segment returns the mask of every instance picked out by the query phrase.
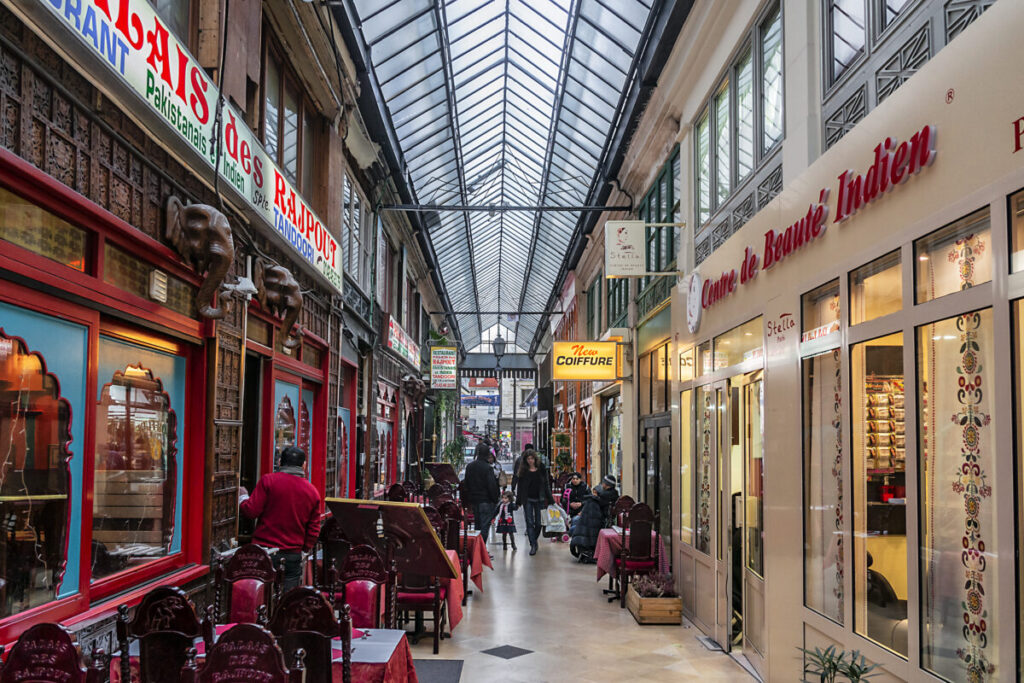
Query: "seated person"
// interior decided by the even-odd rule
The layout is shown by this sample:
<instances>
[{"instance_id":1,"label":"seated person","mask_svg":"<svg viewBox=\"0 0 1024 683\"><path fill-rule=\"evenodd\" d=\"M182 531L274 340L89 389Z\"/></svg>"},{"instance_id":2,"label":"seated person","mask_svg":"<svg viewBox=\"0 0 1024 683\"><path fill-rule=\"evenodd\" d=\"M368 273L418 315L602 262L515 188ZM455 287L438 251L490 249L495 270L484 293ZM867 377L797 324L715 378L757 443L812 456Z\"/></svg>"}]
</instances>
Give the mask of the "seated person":
<instances>
[{"instance_id":1,"label":"seated person","mask_svg":"<svg viewBox=\"0 0 1024 683\"><path fill-rule=\"evenodd\" d=\"M581 511L573 523L570 545L579 551L581 561L589 561L592 557L600 530L606 526L610 508L618 498L615 477L608 475L603 478L599 487L595 487L590 494L585 497L582 504Z\"/></svg>"},{"instance_id":2,"label":"seated person","mask_svg":"<svg viewBox=\"0 0 1024 683\"><path fill-rule=\"evenodd\" d=\"M584 499L588 496L590 492L584 483L581 476L578 472L573 472L570 478L567 488L569 492L568 503L568 511L571 517L575 518L581 512Z\"/></svg>"}]
</instances>

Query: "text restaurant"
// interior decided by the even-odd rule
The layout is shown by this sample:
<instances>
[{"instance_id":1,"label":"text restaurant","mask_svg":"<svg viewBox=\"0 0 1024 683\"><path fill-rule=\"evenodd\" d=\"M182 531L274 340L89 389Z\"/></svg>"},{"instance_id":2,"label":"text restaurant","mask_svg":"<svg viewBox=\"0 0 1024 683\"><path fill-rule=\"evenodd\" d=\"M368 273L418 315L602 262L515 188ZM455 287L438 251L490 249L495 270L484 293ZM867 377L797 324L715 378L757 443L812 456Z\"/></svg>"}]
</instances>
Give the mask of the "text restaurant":
<instances>
[{"instance_id":1,"label":"text restaurant","mask_svg":"<svg viewBox=\"0 0 1024 683\"><path fill-rule=\"evenodd\" d=\"M797 177L784 179L783 192L703 261L673 293L681 418L677 430L678 514L673 523L684 613L718 642L741 642L748 656L767 658L769 633L790 633L805 646L860 651L901 680L920 680L923 671L945 680L1010 680L1018 669L1018 532L1014 481L1020 482L1024 271L1024 155L1021 138L1024 105L983 87L952 54L942 53ZM991 56L970 67L988 70L995 82L1020 82L1013 61ZM1019 40L1012 28L1001 27L1002 39Z\"/></svg>"}]
</instances>

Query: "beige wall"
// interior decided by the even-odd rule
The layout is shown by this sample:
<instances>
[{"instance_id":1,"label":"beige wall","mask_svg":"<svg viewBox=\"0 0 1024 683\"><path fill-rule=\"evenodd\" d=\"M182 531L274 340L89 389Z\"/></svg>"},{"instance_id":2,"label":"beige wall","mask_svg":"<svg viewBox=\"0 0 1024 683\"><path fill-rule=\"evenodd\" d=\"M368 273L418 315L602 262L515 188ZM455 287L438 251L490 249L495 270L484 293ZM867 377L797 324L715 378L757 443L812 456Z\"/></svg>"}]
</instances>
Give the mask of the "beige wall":
<instances>
[{"instance_id":1,"label":"beige wall","mask_svg":"<svg viewBox=\"0 0 1024 683\"><path fill-rule=\"evenodd\" d=\"M839 225L829 222L825 233L704 312L700 333L690 336L685 325L686 294L678 287L673 294L673 326L677 333L675 353L760 314L768 321L786 312L798 316L801 294L982 206L991 204L993 234L1006 235L1005 196L1024 186L1024 152L1014 154L1014 121L1024 116L1020 68L1024 54L1019 28L1024 25L1024 2L999 2L872 112L828 152L801 170L817 152L816 89L802 87L801 80L816 80L816 3L786 3L785 10L787 135L784 145L784 191L698 267L705 280L739 266L746 245L762 256L765 231L783 229L804 215L822 188L831 188L830 216L836 216L837 176L848 168L863 174L873 161L873 147L888 136L904 141L928 123L938 130L936 162ZM916 635L910 635L911 664L852 633L852 611L847 608L846 628L838 626L802 607L801 419L798 329L779 344L768 344L765 358L766 626L769 637L767 680L798 681L801 663L795 648L807 644L834 642L847 649L860 649L898 680L936 680L917 669ZM1005 605L1015 605L1012 553L1014 542L1012 495L1005 490L998 502L1000 525L994 534L1001 578L998 593L989 598ZM998 669L1008 681L1016 667L1012 615L1004 615ZM1017 278L996 274L991 296L997 307L1022 286ZM1012 415L1007 407L1001 440L1012 450L1008 435ZM1014 475L1011 457L998 473L1009 482ZM683 572L684 593L693 591L689 577ZM916 561L910 562L910 576L917 576ZM1008 381L1001 395L1011 394Z\"/></svg>"}]
</instances>

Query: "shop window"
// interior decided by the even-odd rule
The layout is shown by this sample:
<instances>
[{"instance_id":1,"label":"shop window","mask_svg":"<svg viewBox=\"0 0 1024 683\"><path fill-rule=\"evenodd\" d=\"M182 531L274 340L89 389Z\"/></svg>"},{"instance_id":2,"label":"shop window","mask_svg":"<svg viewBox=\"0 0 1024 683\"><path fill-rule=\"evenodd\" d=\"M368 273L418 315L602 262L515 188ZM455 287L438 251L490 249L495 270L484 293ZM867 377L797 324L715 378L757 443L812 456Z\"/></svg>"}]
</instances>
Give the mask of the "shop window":
<instances>
[{"instance_id":1,"label":"shop window","mask_svg":"<svg viewBox=\"0 0 1024 683\"><path fill-rule=\"evenodd\" d=\"M675 195L676 189L676 180L679 167L679 152L677 147L673 151L639 205L637 213L638 218L648 223L677 223L678 213L678 199ZM674 269L677 258L678 228L671 225L660 225L646 227L646 267L649 272L664 272ZM654 281L654 277L644 277L639 279L639 288L641 292Z\"/></svg>"},{"instance_id":2,"label":"shop window","mask_svg":"<svg viewBox=\"0 0 1024 683\"><path fill-rule=\"evenodd\" d=\"M99 337L99 372L102 384L98 389L93 507L92 576L95 580L154 561L180 549L180 480L182 471L178 448L184 430L179 428L178 420L183 404L185 362L182 358L106 337Z\"/></svg>"},{"instance_id":3,"label":"shop window","mask_svg":"<svg viewBox=\"0 0 1024 683\"><path fill-rule=\"evenodd\" d=\"M4 540L0 547L0 616L7 617L55 600L62 579L68 552L78 552L67 547L70 492L69 451L71 410L68 401L61 397L59 379L48 371L42 354L30 352L20 338L6 336L0 329L0 473L0 519Z\"/></svg>"},{"instance_id":4,"label":"shop window","mask_svg":"<svg viewBox=\"0 0 1024 683\"><path fill-rule=\"evenodd\" d=\"M715 370L711 348L711 340L701 343L697 350L697 362L699 375L703 376L711 373Z\"/></svg>"},{"instance_id":5,"label":"shop window","mask_svg":"<svg viewBox=\"0 0 1024 683\"><path fill-rule=\"evenodd\" d=\"M297 424L296 409L291 396L286 394L279 397L275 406L274 431L274 439L275 457L286 447L296 445Z\"/></svg>"},{"instance_id":6,"label":"shop window","mask_svg":"<svg viewBox=\"0 0 1024 683\"><path fill-rule=\"evenodd\" d=\"M829 85L836 83L839 79L864 52L866 41L866 13L865 0L827 0L825 13L826 21L826 44L829 64L826 69Z\"/></svg>"},{"instance_id":7,"label":"shop window","mask_svg":"<svg viewBox=\"0 0 1024 683\"><path fill-rule=\"evenodd\" d=\"M87 233L4 188L0 188L0 239L61 264L82 272L85 271L88 237Z\"/></svg>"},{"instance_id":8,"label":"shop window","mask_svg":"<svg viewBox=\"0 0 1024 683\"><path fill-rule=\"evenodd\" d=\"M784 131L783 104L783 34L781 10L777 6L773 13L763 22L761 30L761 93L763 152L766 153L782 140Z\"/></svg>"},{"instance_id":9,"label":"shop window","mask_svg":"<svg viewBox=\"0 0 1024 683\"><path fill-rule=\"evenodd\" d=\"M692 514L693 492L693 426L694 422L693 413L693 390L686 390L681 393L680 406L681 449L680 454L680 493L681 497L680 508L681 512L680 519L681 538L682 542L691 546L693 542L693 523Z\"/></svg>"},{"instance_id":10,"label":"shop window","mask_svg":"<svg viewBox=\"0 0 1024 683\"><path fill-rule=\"evenodd\" d=\"M900 311L902 307L902 283L899 251L894 251L850 273L849 278L850 300L850 324L857 324Z\"/></svg>"},{"instance_id":11,"label":"shop window","mask_svg":"<svg viewBox=\"0 0 1024 683\"><path fill-rule=\"evenodd\" d=\"M149 299L149 290L150 274L155 268L150 264L139 259L127 251L116 246L107 240L104 247L103 277L105 282L144 299ZM196 317L195 305L196 289L173 275L167 275L167 299L163 305L172 310L189 317Z\"/></svg>"},{"instance_id":12,"label":"shop window","mask_svg":"<svg viewBox=\"0 0 1024 683\"><path fill-rule=\"evenodd\" d=\"M988 680L999 657L999 626L1002 616L997 568L1001 558L995 539L995 509L1001 488L996 482L995 426L990 422L994 411L996 362L991 308L952 317L918 328L917 351L919 401L917 408L920 444L921 606L921 651L923 667L949 680Z\"/></svg>"},{"instance_id":13,"label":"shop window","mask_svg":"<svg viewBox=\"0 0 1024 683\"><path fill-rule=\"evenodd\" d=\"M982 283L990 281L992 277L992 250L989 211L986 207L915 242L916 300L921 303L952 293L965 290Z\"/></svg>"},{"instance_id":14,"label":"shop window","mask_svg":"<svg viewBox=\"0 0 1024 683\"><path fill-rule=\"evenodd\" d=\"M906 512L905 421L903 354L903 334L897 333L851 346L853 501L854 525L854 568L855 628L857 632L902 655L907 656L907 608L908 590Z\"/></svg>"},{"instance_id":15,"label":"shop window","mask_svg":"<svg viewBox=\"0 0 1024 683\"><path fill-rule=\"evenodd\" d=\"M679 380L683 382L692 380L696 377L695 358L695 349L691 348L684 351L680 352L679 361Z\"/></svg>"},{"instance_id":16,"label":"shop window","mask_svg":"<svg viewBox=\"0 0 1024 683\"><path fill-rule=\"evenodd\" d=\"M802 332L801 341L805 342L832 334L840 329L840 313L839 280L836 279L803 295L802 300Z\"/></svg>"},{"instance_id":17,"label":"shop window","mask_svg":"<svg viewBox=\"0 0 1024 683\"><path fill-rule=\"evenodd\" d=\"M660 413L668 410L668 388L669 384L668 369L668 344L664 344L651 354L653 363L652 372L651 413Z\"/></svg>"},{"instance_id":18,"label":"shop window","mask_svg":"<svg viewBox=\"0 0 1024 683\"><path fill-rule=\"evenodd\" d=\"M714 338L714 369L719 370L748 361L761 359L763 355L763 318L759 316Z\"/></svg>"},{"instance_id":19,"label":"shop window","mask_svg":"<svg viewBox=\"0 0 1024 683\"><path fill-rule=\"evenodd\" d=\"M1024 270L1024 189L1010 197L1010 215L1011 237L1011 266L1012 272L1019 272Z\"/></svg>"},{"instance_id":20,"label":"shop window","mask_svg":"<svg viewBox=\"0 0 1024 683\"><path fill-rule=\"evenodd\" d=\"M697 439L697 450L696 473L697 486L695 546L701 553L711 554L711 517L712 458L714 439L714 418L715 404L714 391L711 386L698 387L697 394L696 416L698 428Z\"/></svg>"},{"instance_id":21,"label":"shop window","mask_svg":"<svg viewBox=\"0 0 1024 683\"><path fill-rule=\"evenodd\" d=\"M804 487L804 601L807 606L840 624L844 623L844 489L843 460L841 350L835 349L802 360Z\"/></svg>"},{"instance_id":22,"label":"shop window","mask_svg":"<svg viewBox=\"0 0 1024 683\"><path fill-rule=\"evenodd\" d=\"M649 353L639 357L639 380L638 384L639 402L639 415L649 415L652 411L651 399L652 377L651 365L654 354Z\"/></svg>"}]
</instances>

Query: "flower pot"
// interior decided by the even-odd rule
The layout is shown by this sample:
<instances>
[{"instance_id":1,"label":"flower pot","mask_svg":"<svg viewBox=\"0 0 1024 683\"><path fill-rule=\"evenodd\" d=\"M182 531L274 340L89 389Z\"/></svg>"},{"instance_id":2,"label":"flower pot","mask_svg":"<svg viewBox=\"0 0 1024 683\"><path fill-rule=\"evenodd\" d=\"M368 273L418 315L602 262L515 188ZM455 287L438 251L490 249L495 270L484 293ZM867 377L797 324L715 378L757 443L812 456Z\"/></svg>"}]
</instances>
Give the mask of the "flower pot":
<instances>
[{"instance_id":1,"label":"flower pot","mask_svg":"<svg viewBox=\"0 0 1024 683\"><path fill-rule=\"evenodd\" d=\"M648 598L642 597L630 586L627 591L626 606L638 624L680 624L682 615L682 604L681 597L658 597Z\"/></svg>"}]
</instances>

